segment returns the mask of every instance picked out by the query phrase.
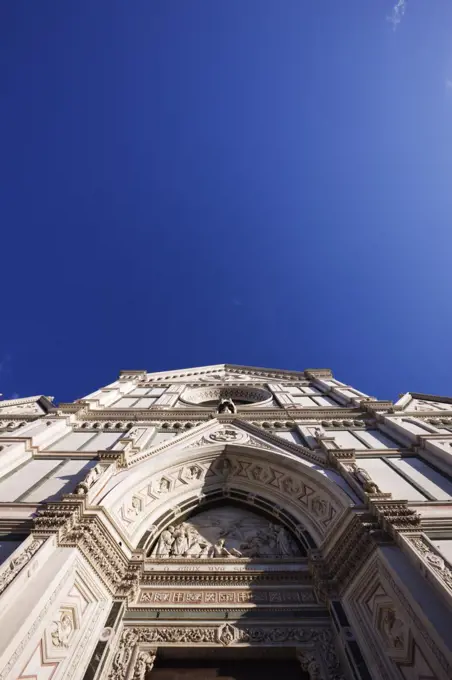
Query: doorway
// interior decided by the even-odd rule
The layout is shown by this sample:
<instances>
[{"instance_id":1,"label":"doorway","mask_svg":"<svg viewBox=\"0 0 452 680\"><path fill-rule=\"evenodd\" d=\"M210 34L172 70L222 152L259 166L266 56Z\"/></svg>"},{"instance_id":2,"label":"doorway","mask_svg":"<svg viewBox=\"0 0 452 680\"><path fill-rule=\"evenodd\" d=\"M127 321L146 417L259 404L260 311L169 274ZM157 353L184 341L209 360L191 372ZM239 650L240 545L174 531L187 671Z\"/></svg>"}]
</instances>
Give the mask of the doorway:
<instances>
[{"instance_id":1,"label":"doorway","mask_svg":"<svg viewBox=\"0 0 452 680\"><path fill-rule=\"evenodd\" d=\"M278 678L285 680L309 680L309 676L301 671L299 662L296 658L294 649L275 649L263 648L259 649L239 648L225 650L221 649L180 649L160 649L153 670L147 675L146 680L274 680Z\"/></svg>"}]
</instances>

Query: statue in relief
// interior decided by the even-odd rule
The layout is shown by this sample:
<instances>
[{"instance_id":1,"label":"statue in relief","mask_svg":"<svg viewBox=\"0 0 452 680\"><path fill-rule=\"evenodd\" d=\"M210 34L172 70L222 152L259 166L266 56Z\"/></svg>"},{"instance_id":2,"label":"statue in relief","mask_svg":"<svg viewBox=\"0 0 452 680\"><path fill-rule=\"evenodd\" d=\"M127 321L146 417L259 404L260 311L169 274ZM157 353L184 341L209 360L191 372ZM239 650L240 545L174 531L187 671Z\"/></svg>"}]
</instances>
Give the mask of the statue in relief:
<instances>
[{"instance_id":1,"label":"statue in relief","mask_svg":"<svg viewBox=\"0 0 452 680\"><path fill-rule=\"evenodd\" d=\"M235 414L237 411L236 407L232 399L221 399L219 403L219 405L217 411L220 414Z\"/></svg>"},{"instance_id":2,"label":"statue in relief","mask_svg":"<svg viewBox=\"0 0 452 680\"><path fill-rule=\"evenodd\" d=\"M185 556L189 546L187 531L186 527L182 524L174 530L174 542L172 548L172 555L174 556L181 557Z\"/></svg>"},{"instance_id":3,"label":"statue in relief","mask_svg":"<svg viewBox=\"0 0 452 680\"><path fill-rule=\"evenodd\" d=\"M191 519L187 520L176 526L170 526L161 533L152 556L160 558L186 558L190 559L223 558L284 558L301 556L299 547L286 528L251 512L234 507L227 506L200 513Z\"/></svg>"},{"instance_id":4,"label":"statue in relief","mask_svg":"<svg viewBox=\"0 0 452 680\"><path fill-rule=\"evenodd\" d=\"M160 536L157 546L154 551L153 556L161 558L165 558L170 556L171 551L174 541L174 526L170 525L167 529L163 530Z\"/></svg>"},{"instance_id":5,"label":"statue in relief","mask_svg":"<svg viewBox=\"0 0 452 680\"><path fill-rule=\"evenodd\" d=\"M90 469L86 476L82 481L78 483L74 491L74 493L78 495L82 495L86 494L89 490L99 478L103 471L102 466L98 462L94 467Z\"/></svg>"},{"instance_id":6,"label":"statue in relief","mask_svg":"<svg viewBox=\"0 0 452 680\"><path fill-rule=\"evenodd\" d=\"M369 473L364 469L359 467L355 464L353 464L353 475L358 482L366 493L373 494L382 493L377 485L372 479Z\"/></svg>"}]
</instances>

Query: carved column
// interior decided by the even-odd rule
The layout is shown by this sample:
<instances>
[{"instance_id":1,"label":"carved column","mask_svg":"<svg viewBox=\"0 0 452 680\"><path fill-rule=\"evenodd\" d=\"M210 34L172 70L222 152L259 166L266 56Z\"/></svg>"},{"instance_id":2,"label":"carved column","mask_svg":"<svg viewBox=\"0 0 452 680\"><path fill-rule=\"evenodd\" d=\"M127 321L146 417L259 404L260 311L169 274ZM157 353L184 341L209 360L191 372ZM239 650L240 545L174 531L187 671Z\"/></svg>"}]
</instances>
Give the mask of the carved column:
<instances>
[{"instance_id":1,"label":"carved column","mask_svg":"<svg viewBox=\"0 0 452 680\"><path fill-rule=\"evenodd\" d=\"M146 673L150 672L152 669L155 661L157 650L154 648L152 649L138 652L132 677L132 680L145 680Z\"/></svg>"},{"instance_id":2,"label":"carved column","mask_svg":"<svg viewBox=\"0 0 452 680\"><path fill-rule=\"evenodd\" d=\"M303 671L309 674L310 680L325 680L321 672L317 658L317 656L314 650L306 650L296 649L297 658Z\"/></svg>"},{"instance_id":3,"label":"carved column","mask_svg":"<svg viewBox=\"0 0 452 680\"><path fill-rule=\"evenodd\" d=\"M122 632L116 652L114 656L108 680L125 680L127 671L138 639L138 635L134 629L129 628L125 628Z\"/></svg>"},{"instance_id":4,"label":"carved column","mask_svg":"<svg viewBox=\"0 0 452 680\"><path fill-rule=\"evenodd\" d=\"M140 636L138 630L131 628L124 628L121 635L113 660L110 672L108 676L108 680L145 680L146 674L152 670L155 660L157 652L157 648L139 649Z\"/></svg>"},{"instance_id":5,"label":"carved column","mask_svg":"<svg viewBox=\"0 0 452 680\"><path fill-rule=\"evenodd\" d=\"M300 663L302 670L308 674L310 680L345 680L341 665L337 656L332 632L328 630L318 631L318 633L315 637L316 641L314 646L306 648L298 647L296 651L297 658Z\"/></svg>"}]
</instances>

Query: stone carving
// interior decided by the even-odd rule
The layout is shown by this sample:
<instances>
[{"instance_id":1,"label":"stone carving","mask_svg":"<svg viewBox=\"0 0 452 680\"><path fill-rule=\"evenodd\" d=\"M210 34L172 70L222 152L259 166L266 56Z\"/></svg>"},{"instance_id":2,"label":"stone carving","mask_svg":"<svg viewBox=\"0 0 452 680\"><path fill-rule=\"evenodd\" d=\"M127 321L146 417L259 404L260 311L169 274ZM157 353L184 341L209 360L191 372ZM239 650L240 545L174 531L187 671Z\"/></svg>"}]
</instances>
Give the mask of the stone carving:
<instances>
[{"instance_id":1,"label":"stone carving","mask_svg":"<svg viewBox=\"0 0 452 680\"><path fill-rule=\"evenodd\" d=\"M262 481L263 479L264 473L264 469L262 466L258 465L254 465L251 471L251 474L256 481Z\"/></svg>"},{"instance_id":2,"label":"stone carving","mask_svg":"<svg viewBox=\"0 0 452 680\"><path fill-rule=\"evenodd\" d=\"M109 676L109 680L124 680L128 666L130 662L134 647L138 639L138 632L132 628L125 628L121 637L118 649L113 660L112 667Z\"/></svg>"},{"instance_id":3,"label":"stone carving","mask_svg":"<svg viewBox=\"0 0 452 680\"><path fill-rule=\"evenodd\" d=\"M171 557L202 558L230 558L234 557L265 558L300 556L299 548L287 530L281 525L272 523L254 513L229 506L225 506L220 509L209 510L196 516L189 521L185 521L176 527L172 525L162 531L152 556L161 559Z\"/></svg>"},{"instance_id":4,"label":"stone carving","mask_svg":"<svg viewBox=\"0 0 452 680\"><path fill-rule=\"evenodd\" d=\"M61 611L59 620L54 621L55 627L51 634L52 642L55 647L69 647L71 637L75 629L73 618L67 613L69 612Z\"/></svg>"},{"instance_id":5,"label":"stone carving","mask_svg":"<svg viewBox=\"0 0 452 680\"><path fill-rule=\"evenodd\" d=\"M215 442L238 442L246 439L246 435L235 430L231 429L223 429L210 434L209 435L209 439Z\"/></svg>"},{"instance_id":6,"label":"stone carving","mask_svg":"<svg viewBox=\"0 0 452 680\"><path fill-rule=\"evenodd\" d=\"M160 480L159 488L159 492L162 493L167 493L170 489L170 481L164 477Z\"/></svg>"},{"instance_id":7,"label":"stone carving","mask_svg":"<svg viewBox=\"0 0 452 680\"><path fill-rule=\"evenodd\" d=\"M131 510L130 508L131 514L137 516L140 514L142 507L141 501L138 497L134 496L131 501Z\"/></svg>"},{"instance_id":8,"label":"stone carving","mask_svg":"<svg viewBox=\"0 0 452 680\"><path fill-rule=\"evenodd\" d=\"M303 671L308 673L310 680L322 680L320 668L317 660L315 652L311 650L297 650L297 658L300 664Z\"/></svg>"},{"instance_id":9,"label":"stone carving","mask_svg":"<svg viewBox=\"0 0 452 680\"><path fill-rule=\"evenodd\" d=\"M281 484L281 485L284 491L288 494L293 494L298 492L300 487L298 486L294 480L290 477L285 477Z\"/></svg>"},{"instance_id":10,"label":"stone carving","mask_svg":"<svg viewBox=\"0 0 452 680\"><path fill-rule=\"evenodd\" d=\"M244 606L249 605L272 605L279 606L284 605L297 606L316 603L316 599L312 589L297 589L277 588L265 589L261 587L259 589L249 588L245 589L236 587L232 589L220 588L209 590L204 587L196 591L189 589L166 589L145 590L141 592L138 604L153 604L159 607L166 606L182 605L189 606L198 605L223 606L227 607L233 604Z\"/></svg>"},{"instance_id":11,"label":"stone carving","mask_svg":"<svg viewBox=\"0 0 452 680\"><path fill-rule=\"evenodd\" d=\"M231 398L227 399L221 399L219 403L217 412L220 414L228 414L226 413L235 414L237 411L236 406Z\"/></svg>"},{"instance_id":12,"label":"stone carving","mask_svg":"<svg viewBox=\"0 0 452 680\"><path fill-rule=\"evenodd\" d=\"M204 407L214 402L220 405L224 401L230 401L234 400L241 403L258 403L262 404L271 401L271 394L265 389L257 387L237 386L231 386L223 387L217 384L209 387L205 386L185 390L181 398L182 401L191 405L198 405ZM230 404L229 407L234 406L236 404Z\"/></svg>"},{"instance_id":13,"label":"stone carving","mask_svg":"<svg viewBox=\"0 0 452 680\"><path fill-rule=\"evenodd\" d=\"M171 553L174 540L174 526L170 525L167 529L163 530L161 534L156 548L154 551L153 556L157 556L160 558L164 558L169 557Z\"/></svg>"},{"instance_id":14,"label":"stone carving","mask_svg":"<svg viewBox=\"0 0 452 680\"><path fill-rule=\"evenodd\" d=\"M447 677L452 677L452 666L449 661L427 631L425 624L414 611L409 601L384 564L380 561L379 568L382 575L390 586L404 610L421 634L425 642L444 671Z\"/></svg>"},{"instance_id":15,"label":"stone carving","mask_svg":"<svg viewBox=\"0 0 452 680\"><path fill-rule=\"evenodd\" d=\"M447 587L452 590L452 567L435 551L434 547L424 538L420 536L417 536L410 539L410 542L431 568L435 574L445 585Z\"/></svg>"},{"instance_id":16,"label":"stone carving","mask_svg":"<svg viewBox=\"0 0 452 680\"><path fill-rule=\"evenodd\" d=\"M74 493L80 495L85 495L88 491L95 483L101 475L103 471L102 467L98 462L94 467L90 469L88 473L82 482L78 483L75 489Z\"/></svg>"},{"instance_id":17,"label":"stone carving","mask_svg":"<svg viewBox=\"0 0 452 680\"><path fill-rule=\"evenodd\" d=\"M197 495L209 493L209 487L221 482L225 496L227 492L225 481L233 487L236 479L240 486L246 483L249 491L250 482L254 493L258 493L258 487L264 487L272 494L277 491L308 512L310 516L309 521L313 523L315 532L324 535L326 531L339 517L343 508L342 501L328 489L324 488L322 483L314 480L307 481L305 477L294 472L289 473L277 464L270 464L262 459L248 458L242 453L228 451L228 455L209 454L209 459L204 459L200 462L186 463L165 469L164 476L170 486L169 491L164 493L165 497L174 499L174 504L178 503L178 497L182 490L181 485L191 485ZM139 517L148 516L151 523L157 515L155 503L149 503L148 498L155 500L164 496L159 490L163 472L158 472L150 479L144 480L133 493L146 499ZM205 436L203 445L212 445L216 438L233 440L238 444L251 444L251 438L245 433L232 427L224 427ZM136 517L127 515L127 509L123 503L114 513L126 531L131 533L136 525ZM312 510L311 503L318 497L326 503L315 502Z\"/></svg>"},{"instance_id":18,"label":"stone carving","mask_svg":"<svg viewBox=\"0 0 452 680\"><path fill-rule=\"evenodd\" d=\"M213 557L241 557L243 553L232 547L230 551L225 547L225 539L221 538L215 544L212 548L210 556Z\"/></svg>"},{"instance_id":19,"label":"stone carving","mask_svg":"<svg viewBox=\"0 0 452 680\"><path fill-rule=\"evenodd\" d=\"M147 626L126 628L123 634L117 654L113 663L114 669L121 665L122 673L126 672L134 644L149 644L177 645L184 644L217 645L229 646L237 644L270 645L277 645L286 644L296 646L305 644L317 648L329 672L328 679L343 680L338 661L334 651L332 635L329 629L323 628L315 628L312 624L304 626L289 625L246 625L224 623L218 626L213 625L199 626L188 625L162 626ZM109 680L118 680L123 677L118 672L116 675L110 674ZM130 650L130 656L124 655L124 649Z\"/></svg>"},{"instance_id":20,"label":"stone carving","mask_svg":"<svg viewBox=\"0 0 452 680\"><path fill-rule=\"evenodd\" d=\"M351 466L354 478L355 478L366 493L373 494L377 494L381 493L379 488L372 479L369 473L364 469L357 466L355 462Z\"/></svg>"},{"instance_id":21,"label":"stone carving","mask_svg":"<svg viewBox=\"0 0 452 680\"><path fill-rule=\"evenodd\" d=\"M62 545L67 544L71 545L76 542L80 551L85 555L89 562L95 565L97 569L101 572L104 578L114 589L119 586L126 570L126 560L121 549L101 528L101 523L95 518L91 517L82 521L74 528L69 531L65 537Z\"/></svg>"},{"instance_id":22,"label":"stone carving","mask_svg":"<svg viewBox=\"0 0 452 680\"><path fill-rule=\"evenodd\" d=\"M146 673L151 671L155 662L156 654L156 650L150 650L146 651L140 651L138 654L137 659L135 664L134 673L131 680L144 680Z\"/></svg>"},{"instance_id":23,"label":"stone carving","mask_svg":"<svg viewBox=\"0 0 452 680\"><path fill-rule=\"evenodd\" d=\"M3 568L0 574L0 594L3 592L21 570L31 559L41 546L43 541L35 538L29 545L22 550L19 554L4 565L2 565Z\"/></svg>"},{"instance_id":24,"label":"stone carving","mask_svg":"<svg viewBox=\"0 0 452 680\"><path fill-rule=\"evenodd\" d=\"M199 480L202 474L202 470L198 466L194 465L188 467L185 473L186 479L190 481L195 480Z\"/></svg>"},{"instance_id":25,"label":"stone carving","mask_svg":"<svg viewBox=\"0 0 452 680\"><path fill-rule=\"evenodd\" d=\"M229 624L223 624L218 630L217 634L217 638L220 643L226 646L230 645L235 641L236 633L236 629Z\"/></svg>"},{"instance_id":26,"label":"stone carving","mask_svg":"<svg viewBox=\"0 0 452 680\"><path fill-rule=\"evenodd\" d=\"M189 535L188 528L184 524L180 524L173 532L172 555L177 557L185 556L189 548Z\"/></svg>"},{"instance_id":27,"label":"stone carving","mask_svg":"<svg viewBox=\"0 0 452 680\"><path fill-rule=\"evenodd\" d=\"M387 606L382 609L379 629L389 649L393 649L396 650L404 648L407 634L405 623L397 616L395 608Z\"/></svg>"}]
</instances>

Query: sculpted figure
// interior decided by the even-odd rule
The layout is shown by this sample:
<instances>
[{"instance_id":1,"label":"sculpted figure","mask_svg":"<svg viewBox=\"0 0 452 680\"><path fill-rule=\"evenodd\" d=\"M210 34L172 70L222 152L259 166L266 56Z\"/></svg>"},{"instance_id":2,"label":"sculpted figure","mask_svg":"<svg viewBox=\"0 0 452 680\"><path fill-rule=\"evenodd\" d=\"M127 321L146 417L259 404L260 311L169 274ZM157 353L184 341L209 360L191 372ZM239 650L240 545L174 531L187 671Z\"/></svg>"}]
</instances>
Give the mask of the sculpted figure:
<instances>
[{"instance_id":1,"label":"sculpted figure","mask_svg":"<svg viewBox=\"0 0 452 680\"><path fill-rule=\"evenodd\" d=\"M103 472L102 467L99 463L92 468L90 470L84 479L84 480L77 484L74 493L81 495L86 494L88 491L94 484Z\"/></svg>"},{"instance_id":2,"label":"sculpted figure","mask_svg":"<svg viewBox=\"0 0 452 680\"><path fill-rule=\"evenodd\" d=\"M165 558L170 556L171 551L174 541L174 526L171 525L161 533L157 546L154 551L153 556L161 558Z\"/></svg>"},{"instance_id":3,"label":"sculpted figure","mask_svg":"<svg viewBox=\"0 0 452 680\"><path fill-rule=\"evenodd\" d=\"M276 527L276 538L277 550L279 555L285 557L292 555L292 549L289 535L285 528L281 526Z\"/></svg>"},{"instance_id":4,"label":"sculpted figure","mask_svg":"<svg viewBox=\"0 0 452 680\"><path fill-rule=\"evenodd\" d=\"M218 412L219 414L226 413L235 414L236 412L236 408L234 403L232 399L221 399L218 408Z\"/></svg>"},{"instance_id":5,"label":"sculpted figure","mask_svg":"<svg viewBox=\"0 0 452 680\"><path fill-rule=\"evenodd\" d=\"M71 618L67 614L63 614L60 620L55 622L56 626L55 630L51 634L53 645L57 647L69 647L69 639L74 629L73 624Z\"/></svg>"},{"instance_id":6,"label":"sculpted figure","mask_svg":"<svg viewBox=\"0 0 452 680\"><path fill-rule=\"evenodd\" d=\"M183 524L175 529L174 534L174 542L173 546L172 551L173 556L181 557L185 555L187 551L189 546L188 542L187 531Z\"/></svg>"},{"instance_id":7,"label":"sculpted figure","mask_svg":"<svg viewBox=\"0 0 452 680\"><path fill-rule=\"evenodd\" d=\"M201 475L201 470L195 466L190 466L186 474L187 479L191 481L192 480L199 479Z\"/></svg>"},{"instance_id":8,"label":"sculpted figure","mask_svg":"<svg viewBox=\"0 0 452 680\"><path fill-rule=\"evenodd\" d=\"M198 557L201 550L201 543L202 539L199 535L192 527L188 526L186 530L186 534L188 546L185 553L186 557Z\"/></svg>"},{"instance_id":9,"label":"sculpted figure","mask_svg":"<svg viewBox=\"0 0 452 680\"><path fill-rule=\"evenodd\" d=\"M381 493L379 488L372 479L369 473L365 469L359 468L355 465L353 470L353 474L355 478L363 488L365 492L370 494Z\"/></svg>"},{"instance_id":10,"label":"sculpted figure","mask_svg":"<svg viewBox=\"0 0 452 680\"><path fill-rule=\"evenodd\" d=\"M149 672L152 670L155 660L156 655L154 651L143 651L139 653L137 658L134 671L133 680L144 680L147 672Z\"/></svg>"},{"instance_id":11,"label":"sculpted figure","mask_svg":"<svg viewBox=\"0 0 452 680\"><path fill-rule=\"evenodd\" d=\"M225 540L221 537L217 542L212 549L212 557L241 557L242 553L234 548L229 551L225 546Z\"/></svg>"},{"instance_id":12,"label":"sculpted figure","mask_svg":"<svg viewBox=\"0 0 452 680\"><path fill-rule=\"evenodd\" d=\"M204 541L199 543L200 548L201 550L199 554L198 555L199 558L208 558L210 555L212 548L212 546L207 542Z\"/></svg>"}]
</instances>

